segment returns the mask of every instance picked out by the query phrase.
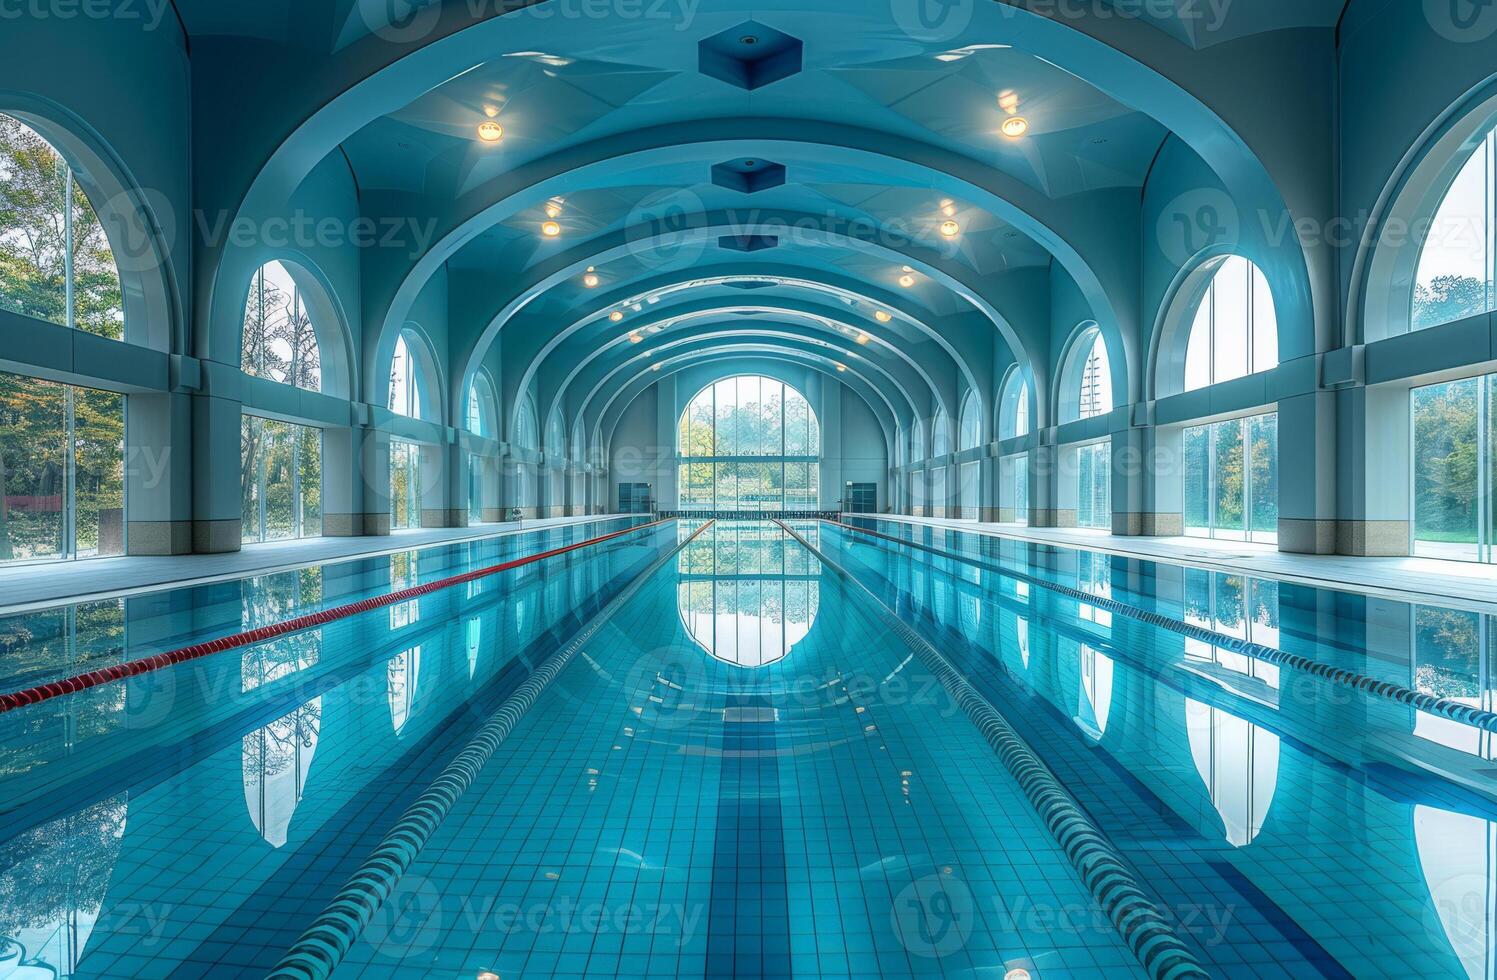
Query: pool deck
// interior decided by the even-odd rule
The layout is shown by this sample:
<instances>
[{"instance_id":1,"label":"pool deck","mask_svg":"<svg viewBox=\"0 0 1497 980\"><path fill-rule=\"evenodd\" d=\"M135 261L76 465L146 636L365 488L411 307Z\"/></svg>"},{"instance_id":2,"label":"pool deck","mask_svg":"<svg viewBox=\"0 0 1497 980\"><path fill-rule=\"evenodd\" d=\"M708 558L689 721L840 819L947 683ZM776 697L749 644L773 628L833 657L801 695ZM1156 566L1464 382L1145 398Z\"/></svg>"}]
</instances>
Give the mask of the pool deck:
<instances>
[{"instance_id":1,"label":"pool deck","mask_svg":"<svg viewBox=\"0 0 1497 980\"><path fill-rule=\"evenodd\" d=\"M1099 551L1126 557L1209 568L1295 582L1316 587L1475 610L1486 613L1497 613L1497 566L1426 558L1370 558L1284 554L1269 545L1188 537L1127 537L1086 529L1042 529L959 520L887 515L858 515L905 523L963 531L1059 547Z\"/></svg>"},{"instance_id":2,"label":"pool deck","mask_svg":"<svg viewBox=\"0 0 1497 980\"><path fill-rule=\"evenodd\" d=\"M516 523L475 525L467 528L421 529L395 532L387 536L335 537L310 538L250 545L235 553L155 557L137 556L0 567L0 612L12 613L60 602L136 594L165 588L197 585L305 566L377 556L420 548L503 536L595 521L621 520L630 515L535 519Z\"/></svg>"}]
</instances>

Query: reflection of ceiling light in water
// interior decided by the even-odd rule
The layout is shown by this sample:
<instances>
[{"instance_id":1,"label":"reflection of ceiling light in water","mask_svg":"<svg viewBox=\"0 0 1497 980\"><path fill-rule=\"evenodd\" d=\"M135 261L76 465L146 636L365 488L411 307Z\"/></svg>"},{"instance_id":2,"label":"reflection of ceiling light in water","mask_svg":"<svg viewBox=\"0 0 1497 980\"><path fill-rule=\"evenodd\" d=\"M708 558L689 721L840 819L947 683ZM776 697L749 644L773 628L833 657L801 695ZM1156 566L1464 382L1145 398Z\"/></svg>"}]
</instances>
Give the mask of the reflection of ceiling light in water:
<instances>
[{"instance_id":1,"label":"reflection of ceiling light in water","mask_svg":"<svg viewBox=\"0 0 1497 980\"><path fill-rule=\"evenodd\" d=\"M487 143L496 143L502 140L504 133L503 127L497 122L490 120L480 124L477 131L480 140Z\"/></svg>"},{"instance_id":2,"label":"reflection of ceiling light in water","mask_svg":"<svg viewBox=\"0 0 1497 980\"><path fill-rule=\"evenodd\" d=\"M621 322L624 318L624 312L616 310L609 314L609 319L613 322Z\"/></svg>"},{"instance_id":3,"label":"reflection of ceiling light in water","mask_svg":"<svg viewBox=\"0 0 1497 980\"><path fill-rule=\"evenodd\" d=\"M1004 135L1010 138L1016 139L1024 136L1027 132L1029 125L1026 119L1020 116L1015 116L1004 121L1001 128Z\"/></svg>"},{"instance_id":4,"label":"reflection of ceiling light in water","mask_svg":"<svg viewBox=\"0 0 1497 980\"><path fill-rule=\"evenodd\" d=\"M914 276L910 274L904 274L899 280L900 285L905 288L910 288L914 286L916 281Z\"/></svg>"},{"instance_id":5,"label":"reflection of ceiling light in water","mask_svg":"<svg viewBox=\"0 0 1497 980\"><path fill-rule=\"evenodd\" d=\"M940 225L940 232L944 237L951 238L955 238L960 232L960 226L955 220L947 220Z\"/></svg>"},{"instance_id":6,"label":"reflection of ceiling light in water","mask_svg":"<svg viewBox=\"0 0 1497 980\"><path fill-rule=\"evenodd\" d=\"M875 313L875 319L881 323L889 323L892 319L892 315L883 310L877 310Z\"/></svg>"},{"instance_id":7,"label":"reflection of ceiling light in water","mask_svg":"<svg viewBox=\"0 0 1497 980\"><path fill-rule=\"evenodd\" d=\"M547 237L558 237L561 233L562 229L559 223L553 220L548 220L542 224L541 229L542 233Z\"/></svg>"}]
</instances>

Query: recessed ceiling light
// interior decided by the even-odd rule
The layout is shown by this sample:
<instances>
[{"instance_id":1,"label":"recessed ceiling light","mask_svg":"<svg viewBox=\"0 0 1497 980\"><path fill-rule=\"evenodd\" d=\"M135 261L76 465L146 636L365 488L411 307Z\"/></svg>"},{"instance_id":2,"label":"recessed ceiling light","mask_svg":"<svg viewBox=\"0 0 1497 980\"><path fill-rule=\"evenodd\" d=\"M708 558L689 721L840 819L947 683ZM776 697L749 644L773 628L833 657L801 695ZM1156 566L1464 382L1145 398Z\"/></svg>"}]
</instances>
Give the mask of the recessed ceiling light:
<instances>
[{"instance_id":1,"label":"recessed ceiling light","mask_svg":"<svg viewBox=\"0 0 1497 980\"><path fill-rule=\"evenodd\" d=\"M748 46L752 46L757 44L759 39L754 35L744 35L739 39L741 44Z\"/></svg>"},{"instance_id":2,"label":"recessed ceiling light","mask_svg":"<svg viewBox=\"0 0 1497 980\"><path fill-rule=\"evenodd\" d=\"M547 237L558 237L561 233L562 229L559 223L553 220L548 220L541 225L541 232Z\"/></svg>"},{"instance_id":3,"label":"recessed ceiling light","mask_svg":"<svg viewBox=\"0 0 1497 980\"><path fill-rule=\"evenodd\" d=\"M661 369L661 365L658 363L652 365L651 370L657 373Z\"/></svg>"},{"instance_id":4,"label":"recessed ceiling light","mask_svg":"<svg viewBox=\"0 0 1497 980\"><path fill-rule=\"evenodd\" d=\"M1001 92L998 98L998 103L1001 109L1010 114L1016 113L1019 107L1019 97L1017 93L1012 90Z\"/></svg>"},{"instance_id":5,"label":"recessed ceiling light","mask_svg":"<svg viewBox=\"0 0 1497 980\"><path fill-rule=\"evenodd\" d=\"M915 271L913 267L906 265L902 267L902 272L907 273L914 273Z\"/></svg>"},{"instance_id":6,"label":"recessed ceiling light","mask_svg":"<svg viewBox=\"0 0 1497 980\"><path fill-rule=\"evenodd\" d=\"M478 972L476 980L500 980L500 975L495 972L487 970Z\"/></svg>"},{"instance_id":7,"label":"recessed ceiling light","mask_svg":"<svg viewBox=\"0 0 1497 980\"><path fill-rule=\"evenodd\" d=\"M560 216L563 210L562 206L563 202L560 198L555 198L547 203L544 210L548 218L554 219Z\"/></svg>"},{"instance_id":8,"label":"recessed ceiling light","mask_svg":"<svg viewBox=\"0 0 1497 980\"><path fill-rule=\"evenodd\" d=\"M874 312L876 320L881 323L889 323L892 319L892 315L883 310L878 310Z\"/></svg>"},{"instance_id":9,"label":"recessed ceiling light","mask_svg":"<svg viewBox=\"0 0 1497 980\"><path fill-rule=\"evenodd\" d=\"M950 238L954 238L958 236L960 232L960 225L954 220L947 220L940 225L940 233L945 237Z\"/></svg>"},{"instance_id":10,"label":"recessed ceiling light","mask_svg":"<svg viewBox=\"0 0 1497 980\"><path fill-rule=\"evenodd\" d=\"M954 202L948 199L943 201L940 206L943 215L949 218L953 217L957 214L957 209Z\"/></svg>"},{"instance_id":11,"label":"recessed ceiling light","mask_svg":"<svg viewBox=\"0 0 1497 980\"><path fill-rule=\"evenodd\" d=\"M914 276L910 274L904 274L899 280L900 285L905 288L910 288L914 286L916 281Z\"/></svg>"},{"instance_id":12,"label":"recessed ceiling light","mask_svg":"<svg viewBox=\"0 0 1497 980\"><path fill-rule=\"evenodd\" d=\"M1031 974L1025 968L1015 968L1006 972L1004 976L1004 980L1030 980Z\"/></svg>"},{"instance_id":13,"label":"recessed ceiling light","mask_svg":"<svg viewBox=\"0 0 1497 980\"><path fill-rule=\"evenodd\" d=\"M619 322L624 319L624 315L622 311L616 310L610 313L609 318L613 322Z\"/></svg>"},{"instance_id":14,"label":"recessed ceiling light","mask_svg":"<svg viewBox=\"0 0 1497 980\"><path fill-rule=\"evenodd\" d=\"M584 285L588 288L596 288L600 283L600 279L596 273L589 272L584 276L583 281Z\"/></svg>"},{"instance_id":15,"label":"recessed ceiling light","mask_svg":"<svg viewBox=\"0 0 1497 980\"><path fill-rule=\"evenodd\" d=\"M839 363L836 365L836 369L839 373L844 372L848 369L845 365Z\"/></svg>"},{"instance_id":16,"label":"recessed ceiling light","mask_svg":"<svg viewBox=\"0 0 1497 980\"><path fill-rule=\"evenodd\" d=\"M1027 133L1029 125L1026 119L1021 116L1015 116L1004 121L1001 128L1004 135L1010 138L1018 138L1022 137Z\"/></svg>"},{"instance_id":17,"label":"recessed ceiling light","mask_svg":"<svg viewBox=\"0 0 1497 980\"><path fill-rule=\"evenodd\" d=\"M865 333L859 333L856 338L856 342L861 345L866 345L869 341L869 336Z\"/></svg>"},{"instance_id":18,"label":"recessed ceiling light","mask_svg":"<svg viewBox=\"0 0 1497 980\"><path fill-rule=\"evenodd\" d=\"M641 343L643 339L643 336L637 333L633 333L629 335L629 343L636 344Z\"/></svg>"},{"instance_id":19,"label":"recessed ceiling light","mask_svg":"<svg viewBox=\"0 0 1497 980\"><path fill-rule=\"evenodd\" d=\"M478 137L485 143L496 143L501 141L504 135L504 129L499 123L489 120L480 124L477 130Z\"/></svg>"}]
</instances>

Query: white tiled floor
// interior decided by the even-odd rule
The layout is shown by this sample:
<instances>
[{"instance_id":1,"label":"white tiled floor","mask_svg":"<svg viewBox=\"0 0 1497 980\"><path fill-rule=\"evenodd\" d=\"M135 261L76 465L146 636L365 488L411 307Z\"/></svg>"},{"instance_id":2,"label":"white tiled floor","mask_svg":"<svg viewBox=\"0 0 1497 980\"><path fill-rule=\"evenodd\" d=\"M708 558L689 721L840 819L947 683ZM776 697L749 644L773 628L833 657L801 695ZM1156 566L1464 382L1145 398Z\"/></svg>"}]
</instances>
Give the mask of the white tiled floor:
<instances>
[{"instance_id":1,"label":"white tiled floor","mask_svg":"<svg viewBox=\"0 0 1497 980\"><path fill-rule=\"evenodd\" d=\"M886 520L943 527L1063 547L1088 549L1142 559L1235 571L1314 586L1473 609L1489 613L1497 611L1497 566L1422 558L1366 558L1285 554L1268 545L1187 537L1118 537L1105 532L1080 529L1045 529L954 520L877 515Z\"/></svg>"},{"instance_id":2,"label":"white tiled floor","mask_svg":"<svg viewBox=\"0 0 1497 980\"><path fill-rule=\"evenodd\" d=\"M494 524L452 529L424 529L398 532L386 537L315 538L250 545L233 554L156 557L125 557L0 568L0 612L11 612L64 600L150 591L169 585L191 585L261 573L271 570L391 553L419 547L504 535L610 518L572 517L530 520L515 524Z\"/></svg>"}]
</instances>

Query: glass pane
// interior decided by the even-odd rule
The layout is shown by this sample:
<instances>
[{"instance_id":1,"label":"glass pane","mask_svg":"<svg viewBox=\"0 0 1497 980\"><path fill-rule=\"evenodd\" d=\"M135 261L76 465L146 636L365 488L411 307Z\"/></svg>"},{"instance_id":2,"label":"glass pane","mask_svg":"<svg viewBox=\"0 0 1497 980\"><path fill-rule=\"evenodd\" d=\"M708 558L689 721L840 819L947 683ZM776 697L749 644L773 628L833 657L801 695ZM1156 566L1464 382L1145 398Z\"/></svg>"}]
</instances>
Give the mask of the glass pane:
<instances>
[{"instance_id":1,"label":"glass pane","mask_svg":"<svg viewBox=\"0 0 1497 980\"><path fill-rule=\"evenodd\" d=\"M1422 556L1479 561L1477 518L1478 460L1478 407L1481 383L1480 378L1415 389L1412 393L1414 473L1415 553Z\"/></svg>"},{"instance_id":2,"label":"glass pane","mask_svg":"<svg viewBox=\"0 0 1497 980\"><path fill-rule=\"evenodd\" d=\"M1015 475L1015 509L1017 522L1027 524L1029 516L1028 456L1024 455L1017 458L1014 469Z\"/></svg>"},{"instance_id":3,"label":"glass pane","mask_svg":"<svg viewBox=\"0 0 1497 980\"><path fill-rule=\"evenodd\" d=\"M1277 414L1252 417L1247 420L1248 437L1251 457L1250 527L1252 540L1262 542L1277 542L1278 508L1277 422Z\"/></svg>"},{"instance_id":4,"label":"glass pane","mask_svg":"<svg viewBox=\"0 0 1497 980\"><path fill-rule=\"evenodd\" d=\"M1214 384L1246 375L1248 371L1249 287L1251 266L1246 259L1235 256L1226 260L1216 276L1212 289L1214 296Z\"/></svg>"},{"instance_id":5,"label":"glass pane","mask_svg":"<svg viewBox=\"0 0 1497 980\"><path fill-rule=\"evenodd\" d=\"M1279 361L1277 316L1271 290L1261 270L1252 266L1253 281L1253 362L1252 369L1254 373L1270 370L1278 365Z\"/></svg>"},{"instance_id":6,"label":"glass pane","mask_svg":"<svg viewBox=\"0 0 1497 980\"><path fill-rule=\"evenodd\" d=\"M289 427L285 423L268 420L265 424L265 459L263 464L266 523L265 533L267 540L281 540L295 536L294 444Z\"/></svg>"},{"instance_id":7,"label":"glass pane","mask_svg":"<svg viewBox=\"0 0 1497 980\"><path fill-rule=\"evenodd\" d=\"M1243 425L1240 420L1212 426L1213 444L1212 448L1214 521L1215 536L1240 540L1246 538L1245 486Z\"/></svg>"},{"instance_id":8,"label":"glass pane","mask_svg":"<svg viewBox=\"0 0 1497 980\"><path fill-rule=\"evenodd\" d=\"M260 442L263 437L263 419L246 415L241 417L241 438L242 540L246 542L257 542L263 540L261 536L259 505L260 483L259 476Z\"/></svg>"},{"instance_id":9,"label":"glass pane","mask_svg":"<svg viewBox=\"0 0 1497 980\"><path fill-rule=\"evenodd\" d=\"M1460 171L1438 209L1421 252L1412 311L1412 329L1420 329L1478 314L1491 309L1492 296L1490 242L1493 212L1491 163L1493 138L1490 134Z\"/></svg>"},{"instance_id":10,"label":"glass pane","mask_svg":"<svg viewBox=\"0 0 1497 980\"><path fill-rule=\"evenodd\" d=\"M1189 535L1210 536L1210 505L1211 499L1210 476L1210 426L1188 428L1184 435L1185 497L1183 502L1185 531Z\"/></svg>"},{"instance_id":11,"label":"glass pane","mask_svg":"<svg viewBox=\"0 0 1497 980\"><path fill-rule=\"evenodd\" d=\"M306 426L296 426L298 446L300 526L299 533L305 537L322 535L322 448L323 432L318 428Z\"/></svg>"},{"instance_id":12,"label":"glass pane","mask_svg":"<svg viewBox=\"0 0 1497 980\"><path fill-rule=\"evenodd\" d=\"M1111 483L1110 460L1110 445L1105 443L1082 446L1078 453L1079 471L1078 502L1078 525L1082 527L1111 530L1112 516L1110 499Z\"/></svg>"},{"instance_id":13,"label":"glass pane","mask_svg":"<svg viewBox=\"0 0 1497 980\"><path fill-rule=\"evenodd\" d=\"M125 554L124 485L124 395L84 388L74 388L74 395L74 477L76 554L80 557L116 556Z\"/></svg>"},{"instance_id":14,"label":"glass pane","mask_svg":"<svg viewBox=\"0 0 1497 980\"><path fill-rule=\"evenodd\" d=\"M1211 319L1212 293L1208 290L1197 311L1187 346L1186 366L1184 390L1191 391L1206 387L1211 383Z\"/></svg>"},{"instance_id":15,"label":"glass pane","mask_svg":"<svg viewBox=\"0 0 1497 980\"><path fill-rule=\"evenodd\" d=\"M45 381L0 373L0 561L50 559L64 558L65 538L64 503L67 448L67 387Z\"/></svg>"}]
</instances>

